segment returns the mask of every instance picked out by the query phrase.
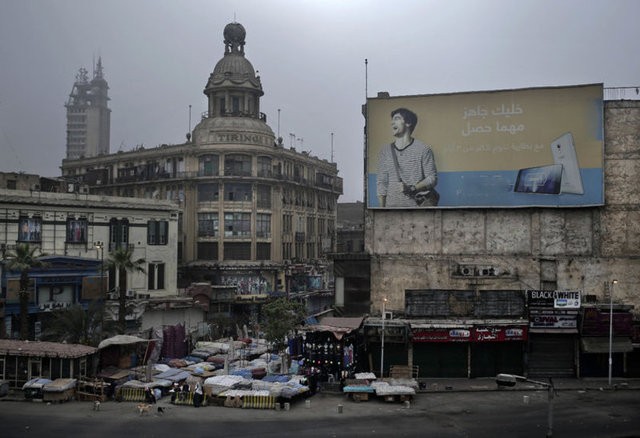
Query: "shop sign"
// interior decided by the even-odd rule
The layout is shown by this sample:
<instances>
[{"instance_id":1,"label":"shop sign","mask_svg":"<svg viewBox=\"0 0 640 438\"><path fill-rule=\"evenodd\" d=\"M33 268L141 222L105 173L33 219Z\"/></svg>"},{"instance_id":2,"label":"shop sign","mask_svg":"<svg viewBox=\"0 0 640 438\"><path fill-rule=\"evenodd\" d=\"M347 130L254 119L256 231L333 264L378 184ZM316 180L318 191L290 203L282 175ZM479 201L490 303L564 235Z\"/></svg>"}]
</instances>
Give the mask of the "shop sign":
<instances>
[{"instance_id":1,"label":"shop sign","mask_svg":"<svg viewBox=\"0 0 640 438\"><path fill-rule=\"evenodd\" d=\"M570 329L572 330L577 329L577 315L573 314L551 313L534 313L533 310L530 314L530 329L558 329L563 330Z\"/></svg>"},{"instance_id":2,"label":"shop sign","mask_svg":"<svg viewBox=\"0 0 640 438\"><path fill-rule=\"evenodd\" d=\"M472 341L477 342L495 342L518 341L522 341L527 339L527 326L515 326L513 327L474 327L472 331Z\"/></svg>"},{"instance_id":3,"label":"shop sign","mask_svg":"<svg viewBox=\"0 0 640 438\"><path fill-rule=\"evenodd\" d=\"M527 339L527 326L507 326L503 327L479 326L468 329L417 329L413 331L413 342L497 342L522 341Z\"/></svg>"},{"instance_id":4,"label":"shop sign","mask_svg":"<svg viewBox=\"0 0 640 438\"><path fill-rule=\"evenodd\" d=\"M418 329L413 331L413 342L469 342L471 337L471 331L467 329Z\"/></svg>"},{"instance_id":5,"label":"shop sign","mask_svg":"<svg viewBox=\"0 0 640 438\"><path fill-rule=\"evenodd\" d=\"M581 305L581 292L579 291L538 290L527 290L527 298L530 307L546 307L560 309L579 309Z\"/></svg>"}]
</instances>

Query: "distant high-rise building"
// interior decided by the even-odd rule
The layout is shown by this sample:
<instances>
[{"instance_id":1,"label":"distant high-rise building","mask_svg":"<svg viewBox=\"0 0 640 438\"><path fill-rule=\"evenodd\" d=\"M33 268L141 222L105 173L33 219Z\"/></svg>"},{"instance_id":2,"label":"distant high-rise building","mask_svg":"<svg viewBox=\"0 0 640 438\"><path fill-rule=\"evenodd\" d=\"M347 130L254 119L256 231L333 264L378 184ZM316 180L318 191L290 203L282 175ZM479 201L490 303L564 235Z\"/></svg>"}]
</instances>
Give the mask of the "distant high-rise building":
<instances>
[{"instance_id":1,"label":"distant high-rise building","mask_svg":"<svg viewBox=\"0 0 640 438\"><path fill-rule=\"evenodd\" d=\"M93 78L90 82L86 68L80 68L68 100L65 106L67 110L67 142L66 147L67 151L66 158L75 159L100 155L109 153L110 131L110 110L107 105L109 100L108 93L108 82L104 79L101 58L99 58L97 63L94 67Z\"/></svg>"}]
</instances>

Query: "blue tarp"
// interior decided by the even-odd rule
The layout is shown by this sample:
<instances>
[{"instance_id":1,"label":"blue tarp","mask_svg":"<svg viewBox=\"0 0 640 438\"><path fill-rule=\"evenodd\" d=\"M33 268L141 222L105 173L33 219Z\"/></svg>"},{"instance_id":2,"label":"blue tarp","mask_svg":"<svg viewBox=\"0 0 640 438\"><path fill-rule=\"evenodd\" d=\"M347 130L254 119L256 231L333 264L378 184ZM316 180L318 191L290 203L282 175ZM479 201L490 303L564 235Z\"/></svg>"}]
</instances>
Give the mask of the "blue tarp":
<instances>
[{"instance_id":1,"label":"blue tarp","mask_svg":"<svg viewBox=\"0 0 640 438\"><path fill-rule=\"evenodd\" d=\"M172 368L159 374L153 376L154 379L161 379L168 380L172 382L178 382L187 379L191 374L188 372L176 368Z\"/></svg>"}]
</instances>

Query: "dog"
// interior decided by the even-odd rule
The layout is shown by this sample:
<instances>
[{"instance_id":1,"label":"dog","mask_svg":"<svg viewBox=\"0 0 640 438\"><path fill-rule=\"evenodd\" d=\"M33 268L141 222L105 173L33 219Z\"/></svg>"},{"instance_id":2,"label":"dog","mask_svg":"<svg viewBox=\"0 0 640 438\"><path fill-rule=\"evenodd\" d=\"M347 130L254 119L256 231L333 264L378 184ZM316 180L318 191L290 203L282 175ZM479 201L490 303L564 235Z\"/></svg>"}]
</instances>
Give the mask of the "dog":
<instances>
[{"instance_id":1,"label":"dog","mask_svg":"<svg viewBox=\"0 0 640 438\"><path fill-rule=\"evenodd\" d=\"M140 416L144 415L145 414L149 414L151 406L150 404L141 403L137 405L137 409Z\"/></svg>"},{"instance_id":2,"label":"dog","mask_svg":"<svg viewBox=\"0 0 640 438\"><path fill-rule=\"evenodd\" d=\"M100 411L100 407L101 403L99 400L95 400L93 406L93 410L96 411Z\"/></svg>"},{"instance_id":3,"label":"dog","mask_svg":"<svg viewBox=\"0 0 640 438\"><path fill-rule=\"evenodd\" d=\"M165 412L163 407L158 406L157 408L157 412L159 415L163 415L164 413Z\"/></svg>"}]
</instances>

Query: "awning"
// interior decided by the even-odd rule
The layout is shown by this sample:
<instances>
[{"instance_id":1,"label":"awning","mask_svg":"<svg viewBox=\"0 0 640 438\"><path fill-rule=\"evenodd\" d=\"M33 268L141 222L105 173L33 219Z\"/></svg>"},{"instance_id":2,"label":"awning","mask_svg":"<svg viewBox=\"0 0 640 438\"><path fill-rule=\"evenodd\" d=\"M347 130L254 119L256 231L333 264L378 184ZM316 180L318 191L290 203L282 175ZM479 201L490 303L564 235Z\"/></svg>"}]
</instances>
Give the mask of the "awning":
<instances>
[{"instance_id":1,"label":"awning","mask_svg":"<svg viewBox=\"0 0 640 438\"><path fill-rule=\"evenodd\" d=\"M582 351L586 353L609 353L609 337L585 337L581 339ZM630 339L625 337L614 337L612 342L611 349L612 353L624 353L633 351L633 345Z\"/></svg>"},{"instance_id":2,"label":"awning","mask_svg":"<svg viewBox=\"0 0 640 438\"><path fill-rule=\"evenodd\" d=\"M111 345L128 345L138 343L152 341L149 339L143 339L135 336L127 335L116 335L116 336L106 339L100 342L97 349L102 349L107 347Z\"/></svg>"},{"instance_id":3,"label":"awning","mask_svg":"<svg viewBox=\"0 0 640 438\"><path fill-rule=\"evenodd\" d=\"M302 330L309 332L320 332L324 331L333 333L337 340L341 340L344 335L348 334L355 330L359 329L362 324L364 317L325 317L320 320L319 324L306 326Z\"/></svg>"}]
</instances>

